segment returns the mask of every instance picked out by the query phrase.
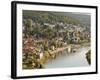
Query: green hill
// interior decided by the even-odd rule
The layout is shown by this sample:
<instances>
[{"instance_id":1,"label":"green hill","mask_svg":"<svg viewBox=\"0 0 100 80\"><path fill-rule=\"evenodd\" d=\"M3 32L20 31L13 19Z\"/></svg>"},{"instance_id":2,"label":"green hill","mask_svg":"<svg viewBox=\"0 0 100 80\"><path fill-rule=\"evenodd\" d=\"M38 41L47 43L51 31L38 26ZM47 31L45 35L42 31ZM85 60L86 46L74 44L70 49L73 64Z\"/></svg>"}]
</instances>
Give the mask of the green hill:
<instances>
[{"instance_id":1,"label":"green hill","mask_svg":"<svg viewBox=\"0 0 100 80\"><path fill-rule=\"evenodd\" d=\"M35 11L27 10L23 10L23 18L26 19L31 18L34 22L45 23L49 23L53 24L61 22L66 23L73 24L77 24L75 25L80 24L80 21L77 19L73 17L68 15L63 15L66 13L62 12L63 13L59 12L54 12L40 11Z\"/></svg>"},{"instance_id":2,"label":"green hill","mask_svg":"<svg viewBox=\"0 0 100 80\"><path fill-rule=\"evenodd\" d=\"M63 15L73 17L73 18L78 20L82 23L81 24L88 26L90 26L91 22L91 18L90 14L86 13L77 13L73 12L75 13L69 12L65 13L63 13Z\"/></svg>"}]
</instances>

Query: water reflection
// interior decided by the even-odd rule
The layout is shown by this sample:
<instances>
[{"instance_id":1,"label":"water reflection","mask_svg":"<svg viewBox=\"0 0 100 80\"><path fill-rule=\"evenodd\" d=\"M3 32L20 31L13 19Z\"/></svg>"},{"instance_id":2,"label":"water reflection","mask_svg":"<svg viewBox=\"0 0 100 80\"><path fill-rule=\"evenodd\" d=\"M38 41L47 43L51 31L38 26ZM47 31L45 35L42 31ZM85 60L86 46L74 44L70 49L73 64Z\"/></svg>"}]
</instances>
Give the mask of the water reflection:
<instances>
[{"instance_id":1,"label":"water reflection","mask_svg":"<svg viewBox=\"0 0 100 80\"><path fill-rule=\"evenodd\" d=\"M89 66L89 65L86 59L86 54L90 48L91 47L81 47L83 48L79 48L75 53L67 53L67 51L66 50L62 52L61 53L63 54L59 54L56 58L55 56L55 59L51 59L46 63L45 68L57 68L70 67L78 67L85 66Z\"/></svg>"}]
</instances>

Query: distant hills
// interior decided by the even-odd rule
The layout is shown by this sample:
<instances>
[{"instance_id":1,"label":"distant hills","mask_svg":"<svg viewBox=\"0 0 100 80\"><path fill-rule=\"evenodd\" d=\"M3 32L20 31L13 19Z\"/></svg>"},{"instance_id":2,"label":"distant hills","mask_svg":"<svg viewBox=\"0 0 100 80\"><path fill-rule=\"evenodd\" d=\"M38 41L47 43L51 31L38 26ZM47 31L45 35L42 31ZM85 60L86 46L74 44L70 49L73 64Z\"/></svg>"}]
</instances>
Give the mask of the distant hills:
<instances>
[{"instance_id":1,"label":"distant hills","mask_svg":"<svg viewBox=\"0 0 100 80\"><path fill-rule=\"evenodd\" d=\"M85 25L90 26L91 22L91 18L90 14L86 13L88 14L84 13L78 13L66 12L68 13L64 13L64 15L69 16L80 21L80 23L84 24Z\"/></svg>"},{"instance_id":2,"label":"distant hills","mask_svg":"<svg viewBox=\"0 0 100 80\"><path fill-rule=\"evenodd\" d=\"M23 10L23 18L26 19L30 18L35 22L44 23L48 23L55 24L61 22L71 24L75 24L75 25L80 24L83 25L81 24L85 25L90 26L90 15L81 13L80 14L78 13L64 12L55 12L41 11L35 11L27 10Z\"/></svg>"}]
</instances>

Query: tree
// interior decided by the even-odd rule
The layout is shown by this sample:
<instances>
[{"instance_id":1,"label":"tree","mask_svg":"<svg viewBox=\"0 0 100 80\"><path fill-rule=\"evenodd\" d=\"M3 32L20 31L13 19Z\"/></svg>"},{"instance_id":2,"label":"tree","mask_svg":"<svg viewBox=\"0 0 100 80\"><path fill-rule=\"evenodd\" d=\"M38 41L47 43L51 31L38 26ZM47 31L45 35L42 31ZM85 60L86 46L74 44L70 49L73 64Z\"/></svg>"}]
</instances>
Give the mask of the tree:
<instances>
[{"instance_id":1,"label":"tree","mask_svg":"<svg viewBox=\"0 0 100 80\"><path fill-rule=\"evenodd\" d=\"M32 19L27 19L25 25L25 34L29 36L30 36L30 34L32 31Z\"/></svg>"}]
</instances>

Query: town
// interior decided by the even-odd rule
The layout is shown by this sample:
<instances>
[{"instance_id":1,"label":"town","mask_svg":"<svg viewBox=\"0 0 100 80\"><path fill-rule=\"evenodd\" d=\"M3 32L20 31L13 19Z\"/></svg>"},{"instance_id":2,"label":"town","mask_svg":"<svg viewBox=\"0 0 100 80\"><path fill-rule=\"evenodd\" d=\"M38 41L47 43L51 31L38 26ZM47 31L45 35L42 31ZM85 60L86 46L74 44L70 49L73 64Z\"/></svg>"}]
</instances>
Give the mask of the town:
<instances>
[{"instance_id":1,"label":"town","mask_svg":"<svg viewBox=\"0 0 100 80\"><path fill-rule=\"evenodd\" d=\"M22 36L23 40L22 42L23 46L23 65L23 69L36 69L45 68L45 64L51 59L54 59L65 50L69 53L73 52L73 53L77 51L77 48L81 48L80 47L86 45L90 46L90 38L91 40L90 31L90 25L86 25L82 24L77 20L73 18L66 16L62 15L62 13L46 12L38 12L26 11L25 13L24 11L23 20L22 30L23 32Z\"/></svg>"},{"instance_id":2,"label":"town","mask_svg":"<svg viewBox=\"0 0 100 80\"><path fill-rule=\"evenodd\" d=\"M53 57L55 55L51 55L54 53L55 50L56 52L57 53L63 50L68 48L69 50L67 51L70 52L71 50L71 49L67 47L71 46L70 47L72 46L69 45L79 45L83 43L87 43L90 42L90 33L86 28L88 27L81 27L80 24L76 25L70 24L63 24L62 22L60 23L52 24L46 23L42 24L42 25L38 23L34 23L31 19L26 19L28 20L24 20L23 31L23 68L28 68L32 69L37 68L43 68L45 63L46 63L48 59Z\"/></svg>"}]
</instances>

